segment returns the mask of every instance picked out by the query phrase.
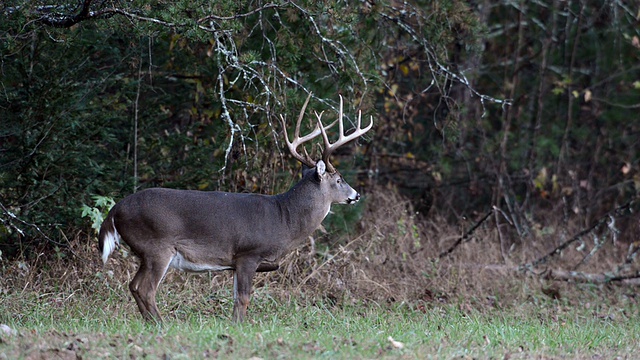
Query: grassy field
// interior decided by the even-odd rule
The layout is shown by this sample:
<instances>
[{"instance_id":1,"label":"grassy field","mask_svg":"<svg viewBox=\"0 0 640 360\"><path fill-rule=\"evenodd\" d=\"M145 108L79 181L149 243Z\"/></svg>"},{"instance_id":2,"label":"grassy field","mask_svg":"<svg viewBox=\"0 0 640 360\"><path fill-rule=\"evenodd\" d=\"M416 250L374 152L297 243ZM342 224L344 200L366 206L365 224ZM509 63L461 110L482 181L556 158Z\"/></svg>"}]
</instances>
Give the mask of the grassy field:
<instances>
[{"instance_id":1,"label":"grassy field","mask_svg":"<svg viewBox=\"0 0 640 360\"><path fill-rule=\"evenodd\" d=\"M268 289L257 289L250 310L250 321L237 326L229 321L231 306L228 291L219 289L217 298L193 294L188 290L180 294L172 293L159 296L159 306L166 312L164 325L149 324L142 321L128 293L113 293L105 300L104 293L86 294L40 294L25 292L2 296L0 303L0 321L16 332L0 334L0 359L42 359L151 358L174 359L217 358L328 358L332 359L413 358L587 358L592 359L635 358L640 352L640 317L636 306L573 306L556 300L527 302L516 307L479 309L464 303L435 305L425 303L409 304L405 303L385 304L341 301L341 305L303 300L296 298L285 301L272 298ZM179 306L186 296L189 305Z\"/></svg>"},{"instance_id":2,"label":"grassy field","mask_svg":"<svg viewBox=\"0 0 640 360\"><path fill-rule=\"evenodd\" d=\"M230 272L192 275L170 270L158 293L158 306L165 319L163 325L143 323L127 285L137 268L136 261L121 247L103 268L94 236L83 234L71 238L68 253L47 253L28 260L0 260L0 325L0 359L197 359L201 358L268 359L302 359L306 358L355 359L401 358L406 359L622 359L640 358L640 312L637 287L550 280L544 276L545 268L578 269L595 274L612 270L628 256L626 248L608 245L595 252L592 248L568 247L539 268L527 273L508 271L509 265L531 262L553 249L568 234L579 232L580 227L550 226L532 241L518 241L505 252L497 229L486 223L475 231L472 238L444 257L437 257L461 235L459 229L432 217L420 220L397 198L386 195L367 209L355 234L327 235L323 246L298 248L284 259L278 272L257 274L247 322L238 326L230 322L232 278Z\"/></svg>"}]
</instances>

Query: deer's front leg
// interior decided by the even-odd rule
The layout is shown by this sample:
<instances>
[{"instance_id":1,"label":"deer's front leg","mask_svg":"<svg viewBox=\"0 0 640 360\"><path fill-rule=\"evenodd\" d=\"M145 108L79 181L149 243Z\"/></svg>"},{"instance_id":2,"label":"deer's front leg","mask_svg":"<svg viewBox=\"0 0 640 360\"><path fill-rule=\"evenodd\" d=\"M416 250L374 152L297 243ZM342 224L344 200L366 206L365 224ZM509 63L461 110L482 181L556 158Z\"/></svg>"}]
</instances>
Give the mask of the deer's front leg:
<instances>
[{"instance_id":1,"label":"deer's front leg","mask_svg":"<svg viewBox=\"0 0 640 360\"><path fill-rule=\"evenodd\" d=\"M234 275L234 297L233 320L234 322L239 323L243 322L246 316L247 310L250 300L252 285L252 280L256 272L258 266L257 261L250 259L238 259L235 266Z\"/></svg>"}]
</instances>

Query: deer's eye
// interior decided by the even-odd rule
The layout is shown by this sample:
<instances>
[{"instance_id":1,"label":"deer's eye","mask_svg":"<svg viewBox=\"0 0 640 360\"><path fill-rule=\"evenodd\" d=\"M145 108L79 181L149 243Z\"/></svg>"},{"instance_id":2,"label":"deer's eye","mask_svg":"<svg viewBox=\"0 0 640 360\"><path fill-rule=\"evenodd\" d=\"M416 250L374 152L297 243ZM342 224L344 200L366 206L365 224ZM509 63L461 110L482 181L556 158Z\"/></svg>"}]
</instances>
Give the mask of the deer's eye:
<instances>
[{"instance_id":1,"label":"deer's eye","mask_svg":"<svg viewBox=\"0 0 640 360\"><path fill-rule=\"evenodd\" d=\"M342 179L340 178L337 179L337 184L341 184L342 183Z\"/></svg>"}]
</instances>

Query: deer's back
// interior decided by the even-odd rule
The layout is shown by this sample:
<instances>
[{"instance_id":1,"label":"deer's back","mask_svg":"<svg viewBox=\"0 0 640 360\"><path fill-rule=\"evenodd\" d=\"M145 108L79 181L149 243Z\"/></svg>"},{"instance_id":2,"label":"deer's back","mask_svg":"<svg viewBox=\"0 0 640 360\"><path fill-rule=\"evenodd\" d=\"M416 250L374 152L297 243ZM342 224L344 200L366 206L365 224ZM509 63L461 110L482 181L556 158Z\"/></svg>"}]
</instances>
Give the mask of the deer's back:
<instances>
[{"instance_id":1,"label":"deer's back","mask_svg":"<svg viewBox=\"0 0 640 360\"><path fill-rule=\"evenodd\" d=\"M217 253L222 257L235 256L247 249L271 248L278 247L278 242L287 235L278 224L280 216L280 210L275 197L265 195L152 188L130 195L117 204L113 209L116 228L126 243L137 253L142 244L155 243L161 246L171 246L184 255L211 252L211 248L215 247Z\"/></svg>"}]
</instances>

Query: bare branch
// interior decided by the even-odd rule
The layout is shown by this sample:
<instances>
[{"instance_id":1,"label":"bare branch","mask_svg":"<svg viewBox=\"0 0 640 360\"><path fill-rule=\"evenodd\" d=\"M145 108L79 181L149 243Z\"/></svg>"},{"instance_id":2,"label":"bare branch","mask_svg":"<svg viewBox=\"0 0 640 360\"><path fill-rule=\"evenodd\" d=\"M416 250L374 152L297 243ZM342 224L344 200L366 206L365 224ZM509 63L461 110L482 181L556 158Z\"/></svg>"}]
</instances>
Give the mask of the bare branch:
<instances>
[{"instance_id":1,"label":"bare branch","mask_svg":"<svg viewBox=\"0 0 640 360\"><path fill-rule=\"evenodd\" d=\"M534 268L545 263L553 256L560 253L569 246L575 242L581 239L584 235L588 234L608 222L610 218L631 208L634 202L639 199L633 199L624 204L607 213L591 226L582 230L569 239L558 246L547 254L528 264L522 265L521 268L525 270Z\"/></svg>"},{"instance_id":2,"label":"bare branch","mask_svg":"<svg viewBox=\"0 0 640 360\"><path fill-rule=\"evenodd\" d=\"M553 280L568 281L586 283L600 284L616 282L625 285L640 286L640 273L622 277L620 276L614 276L610 274L596 274L573 271L569 271L558 269L550 269L542 274L543 276L549 279Z\"/></svg>"},{"instance_id":3,"label":"bare branch","mask_svg":"<svg viewBox=\"0 0 640 360\"><path fill-rule=\"evenodd\" d=\"M51 27L60 28L67 28L84 21L103 19L109 18L115 15L120 15L133 20L153 23L167 27L183 27L188 25L170 22L159 19L143 16L131 11L120 8L113 7L109 7L98 10L91 10L92 0L85 0L80 3L78 7L66 13L61 11L68 11L67 7L63 6L42 6L38 7L33 11L40 16L33 22L38 22ZM21 8L10 8L4 10L5 14L10 14L19 11Z\"/></svg>"},{"instance_id":4,"label":"bare branch","mask_svg":"<svg viewBox=\"0 0 640 360\"><path fill-rule=\"evenodd\" d=\"M314 17L305 9L292 2L291 5L299 10L303 14L305 15L311 24L316 36L322 41L323 47L324 61L329 67L333 71L337 73L340 71L333 66L332 65L332 61L329 60L325 52L324 45L328 45L331 50L337 55L339 59L345 58L350 60L351 65L364 84L364 90L366 93L368 81L361 70L353 54L343 43L338 40L328 38L323 35Z\"/></svg>"},{"instance_id":5,"label":"bare branch","mask_svg":"<svg viewBox=\"0 0 640 360\"><path fill-rule=\"evenodd\" d=\"M592 101L599 101L607 105L614 107L625 109L640 109L640 103L630 104L625 104L613 102L601 97L592 97Z\"/></svg>"},{"instance_id":6,"label":"bare branch","mask_svg":"<svg viewBox=\"0 0 640 360\"><path fill-rule=\"evenodd\" d=\"M631 286L640 286L640 271L623 276L618 276L607 273L592 273L573 271L569 271L561 269L548 269L540 272L531 272L524 274L531 276L545 278L549 280L560 281L565 281L577 283L608 284L613 284ZM503 273L507 273L522 274L522 268L515 266L496 264L461 264L460 266L466 268L471 268L475 271L491 271Z\"/></svg>"},{"instance_id":7,"label":"bare branch","mask_svg":"<svg viewBox=\"0 0 640 360\"><path fill-rule=\"evenodd\" d=\"M486 114L485 103L487 101L502 105L504 107L512 104L511 99L501 99L492 97L481 93L474 88L463 72L455 72L440 62L432 46L424 36L410 24L404 20L408 16L404 8L401 12L404 16L396 16L391 13L399 9L391 8L389 12L382 12L380 16L395 24L412 38L415 43L419 45L426 56L429 69L434 76L435 83L433 82L429 87L435 84L440 89L442 94L447 93L442 90L449 81L453 80L465 86L471 93L479 98L484 111L483 117ZM426 21L429 19L424 19L419 15L419 11L415 10L411 12L411 16L417 17L422 21ZM442 83L437 82L434 75L440 75L444 77ZM404 7L411 6L405 2Z\"/></svg>"},{"instance_id":8,"label":"bare branch","mask_svg":"<svg viewBox=\"0 0 640 360\"><path fill-rule=\"evenodd\" d=\"M228 20L232 20L250 16L263 11L267 9L276 8L281 8L287 6L290 2L286 1L282 4L278 4L270 3L263 6L241 14L237 14L230 16L225 16L209 15L200 19L196 22L200 23L198 24L213 20L223 21Z\"/></svg>"},{"instance_id":9,"label":"bare branch","mask_svg":"<svg viewBox=\"0 0 640 360\"><path fill-rule=\"evenodd\" d=\"M452 253L463 241L467 240L480 225L485 222L494 211L494 208L492 208L462 236L456 240L454 244L446 250L439 254L439 258L442 258Z\"/></svg>"},{"instance_id":10,"label":"bare branch","mask_svg":"<svg viewBox=\"0 0 640 360\"><path fill-rule=\"evenodd\" d=\"M0 204L0 208L8 218L0 218L0 221L8 227L13 229L17 232L24 237L25 235L25 231L14 224L13 222L17 222L25 226L35 229L37 233L41 235L43 238L52 243L62 245L54 241L43 232L38 225L25 221L21 219L12 212L5 207L1 202Z\"/></svg>"}]
</instances>

